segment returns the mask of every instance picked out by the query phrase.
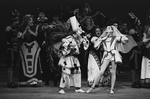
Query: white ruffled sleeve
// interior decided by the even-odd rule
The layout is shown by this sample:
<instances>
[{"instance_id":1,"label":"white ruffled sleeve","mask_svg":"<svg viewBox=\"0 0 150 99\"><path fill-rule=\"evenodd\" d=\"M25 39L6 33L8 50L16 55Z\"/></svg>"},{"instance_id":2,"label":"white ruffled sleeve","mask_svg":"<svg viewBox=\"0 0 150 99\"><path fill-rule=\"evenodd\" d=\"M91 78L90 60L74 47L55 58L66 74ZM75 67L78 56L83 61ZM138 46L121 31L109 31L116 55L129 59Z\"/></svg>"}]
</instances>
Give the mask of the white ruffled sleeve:
<instances>
[{"instance_id":1,"label":"white ruffled sleeve","mask_svg":"<svg viewBox=\"0 0 150 99\"><path fill-rule=\"evenodd\" d=\"M91 42L94 43L94 48L99 49L101 42L101 40L97 37L92 37Z\"/></svg>"}]
</instances>

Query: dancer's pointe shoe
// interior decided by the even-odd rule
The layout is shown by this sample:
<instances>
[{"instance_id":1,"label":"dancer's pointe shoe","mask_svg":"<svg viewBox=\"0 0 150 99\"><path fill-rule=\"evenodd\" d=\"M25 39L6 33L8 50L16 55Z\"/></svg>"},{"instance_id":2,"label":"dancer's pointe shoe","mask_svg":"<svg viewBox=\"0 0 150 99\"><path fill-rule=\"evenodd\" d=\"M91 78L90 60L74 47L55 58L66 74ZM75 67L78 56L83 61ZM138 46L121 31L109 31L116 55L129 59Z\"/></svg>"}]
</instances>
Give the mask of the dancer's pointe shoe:
<instances>
[{"instance_id":1,"label":"dancer's pointe shoe","mask_svg":"<svg viewBox=\"0 0 150 99\"><path fill-rule=\"evenodd\" d=\"M112 89L110 89L110 94L114 94L114 90Z\"/></svg>"},{"instance_id":2,"label":"dancer's pointe shoe","mask_svg":"<svg viewBox=\"0 0 150 99\"><path fill-rule=\"evenodd\" d=\"M62 88L59 92L61 94L65 94L65 92Z\"/></svg>"},{"instance_id":3,"label":"dancer's pointe shoe","mask_svg":"<svg viewBox=\"0 0 150 99\"><path fill-rule=\"evenodd\" d=\"M10 88L17 88L17 84L16 84L13 82L9 83L7 83L7 87Z\"/></svg>"},{"instance_id":4,"label":"dancer's pointe shoe","mask_svg":"<svg viewBox=\"0 0 150 99\"><path fill-rule=\"evenodd\" d=\"M88 93L93 92L91 91L95 88L92 87L90 88L85 92Z\"/></svg>"},{"instance_id":5,"label":"dancer's pointe shoe","mask_svg":"<svg viewBox=\"0 0 150 99\"><path fill-rule=\"evenodd\" d=\"M79 90L75 90L75 92L80 93L84 93L85 91L81 89L77 89Z\"/></svg>"}]
</instances>

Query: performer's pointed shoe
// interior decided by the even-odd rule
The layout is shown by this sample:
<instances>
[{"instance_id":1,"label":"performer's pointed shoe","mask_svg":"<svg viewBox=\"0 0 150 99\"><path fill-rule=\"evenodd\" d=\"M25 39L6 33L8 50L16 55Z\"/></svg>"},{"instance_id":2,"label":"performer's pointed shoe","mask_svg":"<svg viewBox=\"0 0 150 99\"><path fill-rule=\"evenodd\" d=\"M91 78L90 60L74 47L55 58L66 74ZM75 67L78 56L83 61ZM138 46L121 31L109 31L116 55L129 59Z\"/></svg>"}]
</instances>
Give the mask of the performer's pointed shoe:
<instances>
[{"instance_id":1,"label":"performer's pointed shoe","mask_svg":"<svg viewBox=\"0 0 150 99\"><path fill-rule=\"evenodd\" d=\"M75 92L80 93L84 93L85 91L81 89L77 89L76 91L75 89Z\"/></svg>"},{"instance_id":2,"label":"performer's pointed shoe","mask_svg":"<svg viewBox=\"0 0 150 99\"><path fill-rule=\"evenodd\" d=\"M114 89L110 89L110 94L114 94Z\"/></svg>"},{"instance_id":3,"label":"performer's pointed shoe","mask_svg":"<svg viewBox=\"0 0 150 99\"><path fill-rule=\"evenodd\" d=\"M10 88L17 88L17 84L16 84L13 82L9 83L7 83L7 87Z\"/></svg>"},{"instance_id":4,"label":"performer's pointed shoe","mask_svg":"<svg viewBox=\"0 0 150 99\"><path fill-rule=\"evenodd\" d=\"M85 92L88 93L93 92L91 91L95 88L92 87L90 88Z\"/></svg>"},{"instance_id":5,"label":"performer's pointed shoe","mask_svg":"<svg viewBox=\"0 0 150 99\"><path fill-rule=\"evenodd\" d=\"M49 86L49 82L47 80L45 83L46 86Z\"/></svg>"},{"instance_id":6,"label":"performer's pointed shoe","mask_svg":"<svg viewBox=\"0 0 150 99\"><path fill-rule=\"evenodd\" d=\"M132 85L132 88L141 88L141 84L136 82L135 81Z\"/></svg>"},{"instance_id":7,"label":"performer's pointed shoe","mask_svg":"<svg viewBox=\"0 0 150 99\"><path fill-rule=\"evenodd\" d=\"M65 92L62 88L59 92L61 94L65 94Z\"/></svg>"},{"instance_id":8,"label":"performer's pointed shoe","mask_svg":"<svg viewBox=\"0 0 150 99\"><path fill-rule=\"evenodd\" d=\"M29 86L33 87L37 87L38 83L36 81L32 81L34 82L29 83Z\"/></svg>"}]
</instances>

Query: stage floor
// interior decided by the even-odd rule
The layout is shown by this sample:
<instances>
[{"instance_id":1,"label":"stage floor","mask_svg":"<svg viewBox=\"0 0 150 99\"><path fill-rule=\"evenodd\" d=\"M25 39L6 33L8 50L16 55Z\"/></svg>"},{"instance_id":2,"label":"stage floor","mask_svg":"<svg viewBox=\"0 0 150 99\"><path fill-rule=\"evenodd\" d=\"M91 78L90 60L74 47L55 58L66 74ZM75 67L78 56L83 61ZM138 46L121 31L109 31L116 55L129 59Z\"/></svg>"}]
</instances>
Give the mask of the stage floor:
<instances>
[{"instance_id":1,"label":"stage floor","mask_svg":"<svg viewBox=\"0 0 150 99\"><path fill-rule=\"evenodd\" d=\"M59 87L55 87L53 86L51 80L49 86L45 86L44 84L40 87L19 87L14 89L6 87L7 79L7 71L5 67L1 66L0 67L0 99L149 99L150 97L150 88L141 88L137 89L135 88L131 88L131 75L129 71L124 71L120 74L117 75L117 79L115 87L115 94L109 94L109 88L111 87L99 87L93 90L94 91L88 94L86 93L75 93L74 89L76 88L72 87L69 89L65 89L65 92L67 93L63 94L64 95L58 93L59 89ZM82 89L86 91L89 87L87 85L86 79L84 78L82 78ZM17 77L16 79L17 73L15 73L15 79L17 82Z\"/></svg>"}]
</instances>

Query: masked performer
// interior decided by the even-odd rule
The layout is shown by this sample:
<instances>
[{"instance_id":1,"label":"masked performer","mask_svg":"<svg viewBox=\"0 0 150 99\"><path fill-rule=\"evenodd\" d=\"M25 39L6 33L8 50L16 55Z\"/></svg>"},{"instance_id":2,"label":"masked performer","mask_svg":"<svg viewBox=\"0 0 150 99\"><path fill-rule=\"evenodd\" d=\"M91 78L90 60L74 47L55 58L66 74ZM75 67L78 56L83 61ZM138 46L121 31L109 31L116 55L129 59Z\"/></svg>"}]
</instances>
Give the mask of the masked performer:
<instances>
[{"instance_id":1,"label":"masked performer","mask_svg":"<svg viewBox=\"0 0 150 99\"><path fill-rule=\"evenodd\" d=\"M41 74L42 70L41 69L41 65L39 55L41 48L40 49L41 43L43 41L39 41L39 39L37 39L38 35L38 31L42 29L44 29L43 26L38 25L34 24L33 17L32 15L28 14L24 16L23 19L22 25L21 25L18 37L20 40L20 48L21 64L19 78L19 84L22 85L27 85L36 86L42 82Z\"/></svg>"},{"instance_id":2,"label":"masked performer","mask_svg":"<svg viewBox=\"0 0 150 99\"><path fill-rule=\"evenodd\" d=\"M70 18L71 26L73 27L72 30L73 28L73 33L72 33L68 36L62 39L62 44L61 49L62 55L60 59L58 64L60 65L62 69L62 73L60 83L60 88L59 92L60 94L64 94L65 93L64 88L66 87L75 86L75 92L84 92L81 88L81 73L80 64L78 59L77 56L80 52L79 51L80 43L82 40L80 35L81 31L80 32L81 28L77 28L80 27L77 25L79 25L77 21L76 16L75 18L74 16Z\"/></svg>"},{"instance_id":3,"label":"masked performer","mask_svg":"<svg viewBox=\"0 0 150 99\"><path fill-rule=\"evenodd\" d=\"M106 31L105 29L102 35L101 35L97 41L94 46L97 47L99 47L102 42L104 50L102 61L101 61L102 63L101 68L95 79L95 80L92 86L87 91L87 93L90 93L95 87L95 86L97 83L101 78L104 73L104 72L109 65L110 64L111 64L110 68L111 74L111 84L110 93L114 94L114 87L116 79L116 71L117 63L118 63L122 62L121 55L120 55L118 50L117 47L117 41L119 41L125 43L128 39L125 35L121 34L118 29L114 26L107 26Z\"/></svg>"},{"instance_id":4,"label":"masked performer","mask_svg":"<svg viewBox=\"0 0 150 99\"><path fill-rule=\"evenodd\" d=\"M39 43L43 44L41 46L40 56L41 62L42 72L43 70L42 75L42 79L45 83L45 85L49 85L50 77L50 70L48 62L47 51L46 52L47 46L46 41L47 37L47 33L50 31L46 31L40 30L38 33L38 39L37 37L38 41L42 41ZM41 26L47 24L48 24L48 19L45 14L45 13L40 11L38 14L37 20L37 24Z\"/></svg>"},{"instance_id":5,"label":"masked performer","mask_svg":"<svg viewBox=\"0 0 150 99\"><path fill-rule=\"evenodd\" d=\"M17 35L19 27L19 13L15 8L12 12L11 10L11 23L12 23L11 25L6 27L7 45L6 58L5 62L8 68L8 80L7 87L10 88L16 88L17 86L18 85L13 82L13 70L16 65L17 61L18 53L18 46Z\"/></svg>"}]
</instances>

